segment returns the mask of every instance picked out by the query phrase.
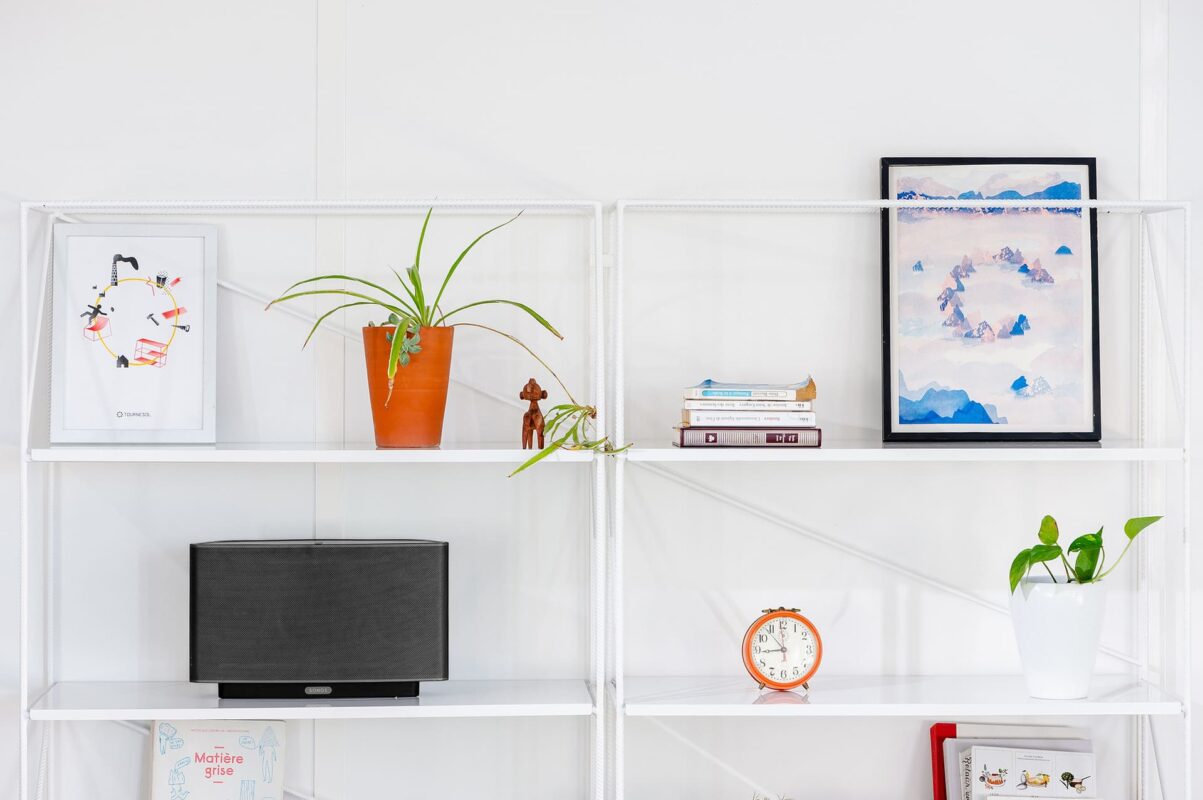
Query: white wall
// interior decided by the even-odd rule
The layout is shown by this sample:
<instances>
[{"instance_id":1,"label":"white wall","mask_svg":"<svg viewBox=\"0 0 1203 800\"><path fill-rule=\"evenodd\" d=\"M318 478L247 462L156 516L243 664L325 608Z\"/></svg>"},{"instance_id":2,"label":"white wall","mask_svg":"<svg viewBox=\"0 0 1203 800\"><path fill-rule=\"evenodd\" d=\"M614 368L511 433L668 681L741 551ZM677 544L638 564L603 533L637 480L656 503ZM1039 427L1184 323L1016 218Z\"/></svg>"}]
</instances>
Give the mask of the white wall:
<instances>
[{"instance_id":1,"label":"white wall","mask_svg":"<svg viewBox=\"0 0 1203 800\"><path fill-rule=\"evenodd\" d=\"M0 244L15 275L18 201L49 198L549 196L606 200L645 196L875 197L880 155L1097 155L1101 198L1135 197L1142 188L1142 153L1156 152L1142 127L1141 45L1139 0L1018 1L997 8L960 2L827 4L553 3L230 2L7 2L0 31L0 193ZM632 223L632 243L644 256L628 283L634 437L666 439L675 388L713 367L815 371L832 425L871 433L878 422L876 231L868 220L825 230L780 220ZM732 672L723 644L748 610L798 589L830 622L832 672L940 671L952 658L960 671L1016 670L1005 621L923 591L633 470L629 478L631 595L641 613L671 602L685 609L679 644L696 659L680 672ZM154 475L184 493L196 484L237 502L190 508L190 526L166 536L136 514L84 526L94 490L80 467L59 471L61 574L75 578L63 595L60 667L82 677L180 676L179 596L157 609L146 599L180 569L184 542L242 531L249 535L377 532L394 520L391 475L374 469L170 470ZM692 476L747 500L790 497L785 516L1001 599L990 583L1030 521L1049 508L1082 527L1131 509L1123 470L1100 466L1068 479L1070 498L1051 483L1062 471L1001 470L998 506L952 500L958 517L931 518L951 468L922 467L900 484L897 472L840 467L814 474L697 469ZM548 472L515 489L487 466L420 477L404 521L504 567L483 582L511 625L460 654L461 675L578 674L582 649L556 657L547 636L579 610L583 542L559 533L576 529L588 485L574 472ZM401 793L573 794L587 749L579 724L477 722L415 728L412 723L289 730L305 750L318 741L319 762L290 765L290 780L334 798L368 797L355 770L340 767L360 744L382 758L411 750L430 756ZM300 354L301 326L225 296L219 311L242 347L222 347L222 439L364 438L367 423L356 351L329 339ZM415 223L224 222L228 249L221 273L265 292L330 263L378 271L405 258ZM480 278L555 311L575 342L553 350L562 365L577 364L586 321L580 284L555 278L583 257L583 228L572 223L527 219L476 262ZM814 746L807 763L828 765L841 756L834 737L862 737L895 778L869 774L820 784L834 798L887 787L909 798L926 796L925 749L921 723L814 722L774 724L773 737ZM1170 59L1170 195L1203 200L1197 151L1200 12L1194 3L1173 0ZM631 796L746 793L644 722L631 725ZM741 270L767 288L787 272L837 263L847 278L800 302L799 320L726 301L739 287L691 283L691 271ZM792 798L810 796L800 773L773 763L796 752L782 743L756 754L737 740L755 729L699 724L678 727ZM466 382L505 395L529 367L499 343L462 342L455 373ZM453 396L452 437L509 440L514 409L461 387ZM0 638L16 641L14 514L0 528L0 586ZM60 745L81 754L102 735L106 750L127 759L141 744L104 726L68 726ZM83 615L93 598L139 622L99 628L126 646L102 653ZM650 615L638 618L627 644L632 672L657 670ZM7 476L15 474L18 394L13 380L2 394ZM491 764L475 772L435 758L441 737L462 737L467 752ZM741 340L712 346L697 316L727 309ZM1123 309L1123 229L1102 268L1115 279L1103 302ZM15 720L16 653L1 649L0 688L6 719ZM434 254L443 259L478 220L446 222ZM1127 729L1111 720L1096 729L1106 752L1126 752ZM148 586L124 555L143 553L168 573ZM1110 347L1108 382L1123 388L1131 353ZM5 339L16 341L16 296L10 291L1 305ZM0 794L15 784L15 757L0 761ZM527 611L550 603L559 610L526 630ZM15 750L15 724L3 725L0 751ZM1131 776L1117 771L1107 781L1123 797ZM146 468L120 467L117 480L142 480ZM513 588L542 578L549 588L533 595ZM484 663L492 646L508 648L504 664ZM1108 631L1110 645L1124 646L1127 623ZM757 574L760 548L769 548L775 564ZM522 778L554 762L534 788ZM492 788L482 775L512 763ZM1130 421L1120 413L1107 426L1121 432ZM469 478L476 505L462 507Z\"/></svg>"}]
</instances>

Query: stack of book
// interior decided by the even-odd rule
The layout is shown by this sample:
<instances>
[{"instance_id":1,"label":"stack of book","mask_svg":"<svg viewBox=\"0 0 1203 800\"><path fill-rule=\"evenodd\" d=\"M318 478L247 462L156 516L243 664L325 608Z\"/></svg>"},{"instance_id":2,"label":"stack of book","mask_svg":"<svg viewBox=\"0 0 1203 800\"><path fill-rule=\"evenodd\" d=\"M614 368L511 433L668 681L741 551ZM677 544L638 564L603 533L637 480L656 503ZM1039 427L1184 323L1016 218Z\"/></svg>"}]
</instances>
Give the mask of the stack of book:
<instances>
[{"instance_id":1,"label":"stack of book","mask_svg":"<svg viewBox=\"0 0 1203 800\"><path fill-rule=\"evenodd\" d=\"M1092 743L1083 731L1072 727L993 724L937 723L931 727L931 746L933 770L933 797L937 800L981 800L988 797L997 800L1020 798L1097 798L1098 781Z\"/></svg>"},{"instance_id":2,"label":"stack of book","mask_svg":"<svg viewBox=\"0 0 1203 800\"><path fill-rule=\"evenodd\" d=\"M681 424L673 430L678 433L674 445L681 447L820 447L821 431L818 427L813 405L816 397L816 383L808 377L802 381L789 385L721 383L708 379L685 390Z\"/></svg>"}]
</instances>

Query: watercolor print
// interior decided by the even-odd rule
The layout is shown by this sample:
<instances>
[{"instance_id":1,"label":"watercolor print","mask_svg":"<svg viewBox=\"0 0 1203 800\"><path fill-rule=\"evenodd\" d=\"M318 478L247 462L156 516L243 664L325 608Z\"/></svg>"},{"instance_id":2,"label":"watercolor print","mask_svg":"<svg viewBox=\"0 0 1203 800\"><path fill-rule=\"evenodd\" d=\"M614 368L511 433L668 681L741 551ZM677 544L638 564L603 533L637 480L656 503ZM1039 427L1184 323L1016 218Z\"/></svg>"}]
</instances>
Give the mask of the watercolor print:
<instances>
[{"instance_id":1,"label":"watercolor print","mask_svg":"<svg viewBox=\"0 0 1203 800\"><path fill-rule=\"evenodd\" d=\"M212 253L215 241L207 226L173 226L173 230L161 232L154 227L67 225L56 231L55 315L54 350L55 361L52 441L155 441L172 433L185 441L203 437L210 403L209 356L214 276Z\"/></svg>"},{"instance_id":2,"label":"watercolor print","mask_svg":"<svg viewBox=\"0 0 1203 800\"><path fill-rule=\"evenodd\" d=\"M887 410L886 439L1097 440L1097 328L1093 213L1082 209L1002 208L903 209L889 211L884 266L888 271ZM905 163L883 160L883 184L890 199L1073 200L1091 197L1093 163Z\"/></svg>"}]
</instances>

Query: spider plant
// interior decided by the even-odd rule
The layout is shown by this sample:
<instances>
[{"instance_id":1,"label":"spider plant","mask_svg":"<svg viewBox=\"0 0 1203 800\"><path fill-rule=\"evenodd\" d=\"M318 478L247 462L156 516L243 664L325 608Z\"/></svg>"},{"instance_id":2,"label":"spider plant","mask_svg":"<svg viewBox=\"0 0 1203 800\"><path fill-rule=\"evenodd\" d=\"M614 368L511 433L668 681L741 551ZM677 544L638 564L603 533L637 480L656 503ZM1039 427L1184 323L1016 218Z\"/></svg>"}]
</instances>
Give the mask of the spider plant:
<instances>
[{"instance_id":1,"label":"spider plant","mask_svg":"<svg viewBox=\"0 0 1203 800\"><path fill-rule=\"evenodd\" d=\"M485 299L467 303L445 311L442 306L444 293L464 259L482 239L518 219L521 213L483 232L468 244L448 268L431 300L428 295L421 270L422 251L429 222L433 211L431 207L424 218L413 262L404 274L391 270L398 281L393 289L359 277L343 274L327 274L301 280L290 286L266 307L304 297L334 295L350 300L333 307L318 317L305 337L304 348L324 322L336 312L355 307L374 306L388 313L381 325L395 327L389 338L391 344L387 366L388 388L390 399L397 369L408 365L412 355L421 352L421 328L442 326L479 328L504 337L521 347L549 372L563 390L569 401L551 408L545 426L545 434L551 437L551 442L513 472L511 476L523 471L561 448L617 454L628 448L614 448L605 436L599 437L593 429L597 414L595 406L578 403L553 369L528 346L513 335L480 323L448 321L460 313L483 305L502 304L519 308L560 340L563 335L540 314L526 304L511 299ZM333 287L296 290L314 284ZM359 285L353 289L344 285L348 282Z\"/></svg>"},{"instance_id":2,"label":"spider plant","mask_svg":"<svg viewBox=\"0 0 1203 800\"><path fill-rule=\"evenodd\" d=\"M421 272L421 258L428 225L433 212L432 208L427 211L421 230L413 263L403 274L391 269L398 282L393 290L363 278L342 274L321 275L296 282L268 305L269 310L274 304L310 296L338 295L352 300L334 307L319 316L307 335L303 347L307 345L322 323L338 311L361 306L375 306L387 312L387 318L380 324L397 328L390 338L391 345L387 368L389 395L390 399L397 368L409 364L409 354L420 352L420 328L447 325L449 320L462 312L484 305L501 304L516 307L537 321L540 325L559 339L564 336L541 315L526 304L511 299L485 299L475 301L444 311L441 303L445 292L464 259L482 239L518 219L522 212L477 236L459 255L445 273L437 291L431 300ZM334 288L316 288L294 291L300 287L329 281L350 282L366 288L354 290L341 285Z\"/></svg>"}]
</instances>

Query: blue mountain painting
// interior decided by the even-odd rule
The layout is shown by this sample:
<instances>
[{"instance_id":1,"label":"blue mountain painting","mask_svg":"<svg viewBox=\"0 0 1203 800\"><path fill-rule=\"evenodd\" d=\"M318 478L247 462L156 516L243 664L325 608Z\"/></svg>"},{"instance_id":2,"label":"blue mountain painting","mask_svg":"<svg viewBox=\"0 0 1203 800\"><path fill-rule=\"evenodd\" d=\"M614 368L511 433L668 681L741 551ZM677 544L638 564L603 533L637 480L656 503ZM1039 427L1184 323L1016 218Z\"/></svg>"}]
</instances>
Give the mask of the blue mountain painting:
<instances>
[{"instance_id":1,"label":"blue mountain painting","mask_svg":"<svg viewBox=\"0 0 1203 800\"><path fill-rule=\"evenodd\" d=\"M965 390L929 388L919 400L911 400L903 396L899 396L899 424L996 424L995 420L983 405L971 399Z\"/></svg>"},{"instance_id":2,"label":"blue mountain painting","mask_svg":"<svg viewBox=\"0 0 1203 800\"><path fill-rule=\"evenodd\" d=\"M1072 255L1072 250L1066 244L1062 244L1055 252L1056 255Z\"/></svg>"}]
</instances>

